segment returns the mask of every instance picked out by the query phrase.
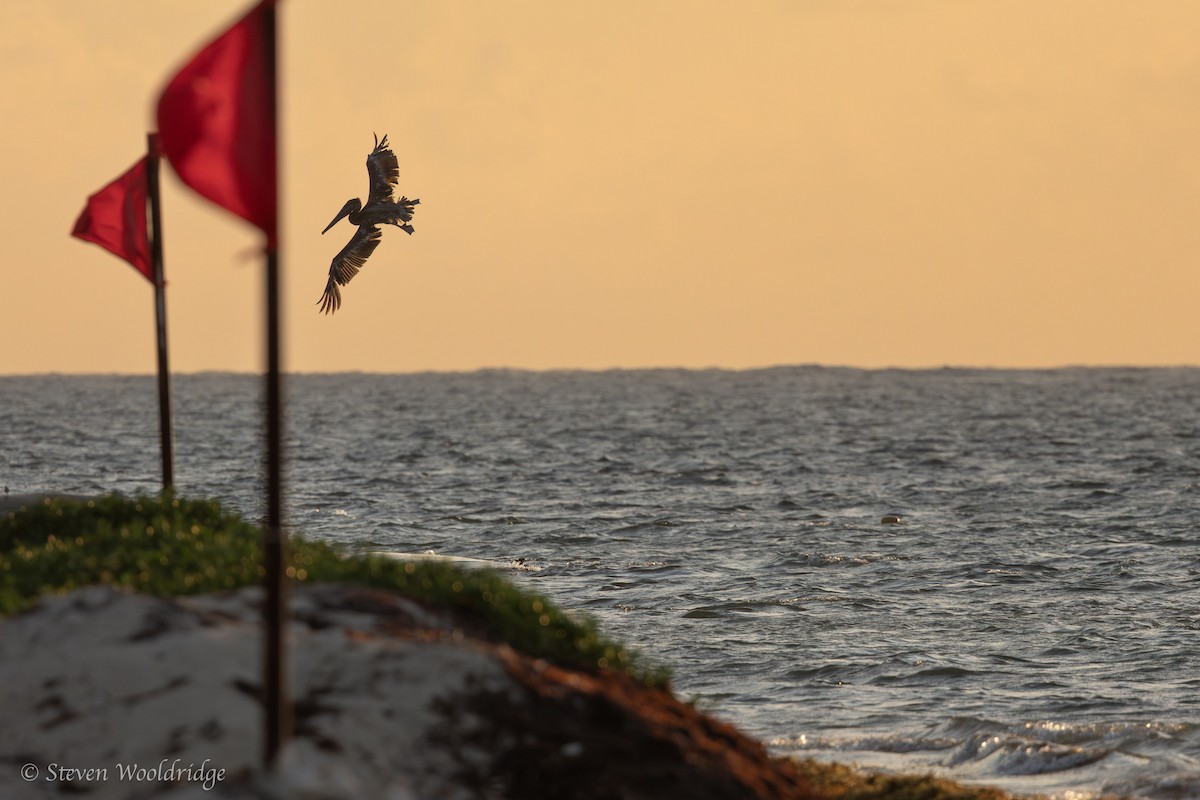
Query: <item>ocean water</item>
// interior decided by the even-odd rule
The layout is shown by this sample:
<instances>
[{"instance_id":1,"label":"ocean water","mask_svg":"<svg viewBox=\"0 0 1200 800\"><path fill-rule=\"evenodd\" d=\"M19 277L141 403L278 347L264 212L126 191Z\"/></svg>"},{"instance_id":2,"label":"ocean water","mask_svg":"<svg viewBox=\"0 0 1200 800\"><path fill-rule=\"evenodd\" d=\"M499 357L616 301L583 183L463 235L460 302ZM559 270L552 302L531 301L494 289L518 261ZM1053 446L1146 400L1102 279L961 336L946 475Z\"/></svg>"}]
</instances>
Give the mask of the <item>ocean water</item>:
<instances>
[{"instance_id":1,"label":"ocean water","mask_svg":"<svg viewBox=\"0 0 1200 800\"><path fill-rule=\"evenodd\" d=\"M477 372L464 374L291 376L287 381L287 515L293 530L369 550L442 554L485 560L569 609L596 617L605 630L673 671L675 692L768 742L776 751L889 769L929 771L1009 789L1078 798L1104 791L1150 798L1200 797L1200 369L1131 369L871 371L798 367L748 371ZM0 378L0 481L14 492L153 492L158 482L156 390L150 377L36 376ZM261 517L261 381L257 376L204 374L175 377L177 481L182 494L215 497L252 518ZM903 517L901 525L880 524L889 513Z\"/></svg>"}]
</instances>

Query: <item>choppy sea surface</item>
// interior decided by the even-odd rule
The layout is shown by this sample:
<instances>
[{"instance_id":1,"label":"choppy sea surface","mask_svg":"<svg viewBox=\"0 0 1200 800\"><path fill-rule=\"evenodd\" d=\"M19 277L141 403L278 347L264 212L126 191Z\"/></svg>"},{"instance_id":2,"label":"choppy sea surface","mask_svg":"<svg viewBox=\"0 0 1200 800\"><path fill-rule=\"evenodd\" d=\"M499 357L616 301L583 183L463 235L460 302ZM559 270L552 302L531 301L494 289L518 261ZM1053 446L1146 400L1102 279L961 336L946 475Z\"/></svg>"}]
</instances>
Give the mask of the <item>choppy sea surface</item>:
<instances>
[{"instance_id":1,"label":"choppy sea surface","mask_svg":"<svg viewBox=\"0 0 1200 800\"><path fill-rule=\"evenodd\" d=\"M872 371L799 367L748 371L481 372L460 374L291 376L287 380L287 523L299 532L372 550L439 554L485 560L567 608L596 617L606 631L673 671L675 692L770 743L774 750L887 769L929 771L1014 790L1078 797L1103 791L1150 798L1200 797L1200 369L1129 369ZM159 480L155 386L152 377L50 376L0 377L0 481L14 492L154 492ZM174 377L178 483L181 494L215 497L255 520L261 516L261 380L254 375L203 374Z\"/></svg>"}]
</instances>

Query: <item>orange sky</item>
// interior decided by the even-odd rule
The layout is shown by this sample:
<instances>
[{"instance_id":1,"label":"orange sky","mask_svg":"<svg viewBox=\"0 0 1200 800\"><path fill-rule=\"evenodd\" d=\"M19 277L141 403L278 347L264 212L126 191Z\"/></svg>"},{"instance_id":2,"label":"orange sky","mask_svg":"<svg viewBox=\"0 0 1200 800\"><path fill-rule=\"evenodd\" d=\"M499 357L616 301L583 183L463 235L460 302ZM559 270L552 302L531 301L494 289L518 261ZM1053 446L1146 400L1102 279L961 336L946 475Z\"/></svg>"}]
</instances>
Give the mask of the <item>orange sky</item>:
<instances>
[{"instance_id":1,"label":"orange sky","mask_svg":"<svg viewBox=\"0 0 1200 800\"><path fill-rule=\"evenodd\" d=\"M1126 364L1200 364L1200 5L1191 0L1144 3L1103 0L861 0L525 2L380 2L288 0L282 3L285 368L296 371L679 366L745 367L801 363L879 366ZM184 59L248 6L243 0L82 3L72 0L6 0L0 7L3 283L0 372L153 372L153 310L150 284L115 257L67 235L86 198L140 157L157 92ZM165 168L164 222L172 368L177 371L262 369L261 265L252 228L190 194ZM422 199L412 238L391 228L332 318L316 311L330 260L352 235L348 222L319 235L347 198L365 196L372 132L388 133L402 164L399 191Z\"/></svg>"}]
</instances>

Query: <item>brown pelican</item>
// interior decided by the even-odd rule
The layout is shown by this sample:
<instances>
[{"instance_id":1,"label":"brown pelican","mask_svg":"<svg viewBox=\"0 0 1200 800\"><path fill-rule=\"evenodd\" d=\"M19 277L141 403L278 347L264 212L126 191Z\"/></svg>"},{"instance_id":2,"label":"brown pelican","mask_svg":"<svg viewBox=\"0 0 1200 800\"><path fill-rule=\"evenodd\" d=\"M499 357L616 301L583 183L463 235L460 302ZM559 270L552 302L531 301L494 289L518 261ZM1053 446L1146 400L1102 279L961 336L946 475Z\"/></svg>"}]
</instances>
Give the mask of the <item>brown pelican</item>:
<instances>
[{"instance_id":1,"label":"brown pelican","mask_svg":"<svg viewBox=\"0 0 1200 800\"><path fill-rule=\"evenodd\" d=\"M359 271L381 240L381 232L377 225L392 224L412 235L414 229L410 222L419 199L409 199L403 195L398 202L394 199L393 186L397 183L399 173L397 157L389 147L386 133L382 140L375 136L375 149L368 155L366 162L369 178L369 193L365 207L357 198L347 201L339 213L321 233L326 232L344 217L358 228L351 240L332 260L326 287L322 297L318 302L323 313L333 313L341 307L341 293L339 287L347 284Z\"/></svg>"}]
</instances>

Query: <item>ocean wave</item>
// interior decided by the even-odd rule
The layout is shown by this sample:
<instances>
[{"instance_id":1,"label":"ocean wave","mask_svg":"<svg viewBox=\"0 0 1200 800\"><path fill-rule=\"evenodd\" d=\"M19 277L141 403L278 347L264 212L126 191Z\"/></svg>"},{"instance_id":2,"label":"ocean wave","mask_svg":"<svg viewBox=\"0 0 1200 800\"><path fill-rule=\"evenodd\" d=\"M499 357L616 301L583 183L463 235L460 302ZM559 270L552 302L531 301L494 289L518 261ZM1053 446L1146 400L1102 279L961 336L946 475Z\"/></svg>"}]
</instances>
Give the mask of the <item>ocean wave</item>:
<instances>
[{"instance_id":1,"label":"ocean wave","mask_svg":"<svg viewBox=\"0 0 1200 800\"><path fill-rule=\"evenodd\" d=\"M1111 748L1063 745L1009 734L980 734L967 740L946 760L946 766L961 767L969 763L982 765L986 775L1013 776L1036 775L1078 768L1102 760L1114 752Z\"/></svg>"},{"instance_id":2,"label":"ocean wave","mask_svg":"<svg viewBox=\"0 0 1200 800\"><path fill-rule=\"evenodd\" d=\"M850 753L866 751L895 754L934 753L959 747L961 743L953 739L945 738L893 735L871 735L848 737L827 737L801 734L797 736L772 738L767 743L769 747L782 751L819 750Z\"/></svg>"},{"instance_id":3,"label":"ocean wave","mask_svg":"<svg viewBox=\"0 0 1200 800\"><path fill-rule=\"evenodd\" d=\"M1096 787L1084 793L1092 797L1106 791L1136 796L1191 797L1191 793L1173 794L1181 787L1200 787L1200 762L1178 753L1179 740L1197 731L1197 725L1189 723L1155 722L1124 722L1077 724L1038 720L1011 726L974 718L954 718L939 731L905 734L860 734L838 735L805 734L773 737L767 745L783 754L816 753L825 758L911 770L930 769L970 780L994 780L1057 776L1055 781L1037 786L1070 785ZM1139 750L1155 749L1175 753L1170 759L1177 767L1169 773L1131 779L1123 777L1150 763L1155 757ZM795 670L791 675L810 679L833 678L838 668L828 666L813 670ZM895 762L878 756L910 755L918 758ZM1109 775L1116 775L1119 783L1110 783Z\"/></svg>"},{"instance_id":4,"label":"ocean wave","mask_svg":"<svg viewBox=\"0 0 1200 800\"><path fill-rule=\"evenodd\" d=\"M734 600L696 607L685 612L682 616L687 619L709 619L726 617L730 614L775 614L786 613L786 608L792 604L785 601L762 601L758 600L742 601Z\"/></svg>"}]
</instances>

